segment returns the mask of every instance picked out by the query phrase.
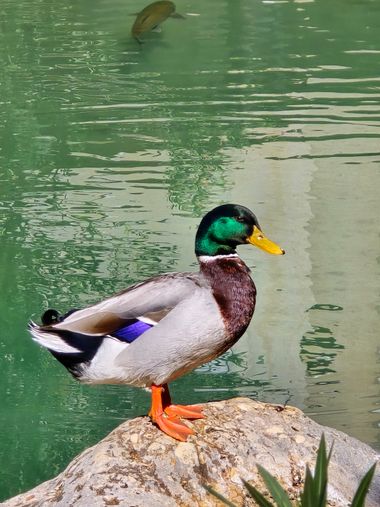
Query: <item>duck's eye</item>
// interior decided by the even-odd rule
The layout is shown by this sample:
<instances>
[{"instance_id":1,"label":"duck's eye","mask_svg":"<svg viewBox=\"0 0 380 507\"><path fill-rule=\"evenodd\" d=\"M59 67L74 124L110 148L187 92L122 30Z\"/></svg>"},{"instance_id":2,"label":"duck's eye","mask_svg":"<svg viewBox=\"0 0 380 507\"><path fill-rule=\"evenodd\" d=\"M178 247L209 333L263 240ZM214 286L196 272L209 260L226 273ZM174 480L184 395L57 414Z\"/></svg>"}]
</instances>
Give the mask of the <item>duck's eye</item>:
<instances>
[{"instance_id":1,"label":"duck's eye","mask_svg":"<svg viewBox=\"0 0 380 507\"><path fill-rule=\"evenodd\" d=\"M245 221L243 217L239 216L235 217L235 220L241 223L243 223Z\"/></svg>"}]
</instances>

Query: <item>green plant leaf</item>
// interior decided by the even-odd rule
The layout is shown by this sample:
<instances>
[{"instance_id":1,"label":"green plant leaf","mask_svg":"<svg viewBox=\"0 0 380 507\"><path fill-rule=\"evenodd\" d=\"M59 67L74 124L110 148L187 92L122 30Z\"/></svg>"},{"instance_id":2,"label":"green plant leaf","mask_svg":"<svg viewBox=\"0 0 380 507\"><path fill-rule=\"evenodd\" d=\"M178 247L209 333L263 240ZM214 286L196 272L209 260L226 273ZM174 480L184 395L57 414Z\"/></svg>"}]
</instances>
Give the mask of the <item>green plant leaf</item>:
<instances>
[{"instance_id":1,"label":"green plant leaf","mask_svg":"<svg viewBox=\"0 0 380 507\"><path fill-rule=\"evenodd\" d=\"M257 467L261 476L262 476L265 483L273 499L278 507L292 507L288 495L279 483L277 479L269 473L266 469L259 465Z\"/></svg>"},{"instance_id":2,"label":"green plant leaf","mask_svg":"<svg viewBox=\"0 0 380 507\"><path fill-rule=\"evenodd\" d=\"M217 498L226 505L230 507L237 507L236 504L235 504L231 502L222 495L215 490L211 487L207 485L203 484L203 487L211 494Z\"/></svg>"},{"instance_id":3,"label":"green plant leaf","mask_svg":"<svg viewBox=\"0 0 380 507\"><path fill-rule=\"evenodd\" d=\"M368 471L362 479L355 494L352 502L350 507L364 507L365 498L368 492L369 487L373 478L376 467L376 462Z\"/></svg>"},{"instance_id":4,"label":"green plant leaf","mask_svg":"<svg viewBox=\"0 0 380 507\"><path fill-rule=\"evenodd\" d=\"M314 477L312 481L313 485L313 505L316 507L325 507L327 500L327 493L328 471L328 466L331 455L331 447L329 455L327 458L325 437L323 433L322 434L318 450L316 464L315 466Z\"/></svg>"},{"instance_id":5,"label":"green plant leaf","mask_svg":"<svg viewBox=\"0 0 380 507\"><path fill-rule=\"evenodd\" d=\"M306 468L304 487L301 497L301 507L314 507L315 505L313 502L313 478L310 470L308 466Z\"/></svg>"},{"instance_id":6,"label":"green plant leaf","mask_svg":"<svg viewBox=\"0 0 380 507\"><path fill-rule=\"evenodd\" d=\"M307 465L303 491L301 495L301 502L297 503L298 507L326 507L327 501L328 466L330 461L333 446L331 446L328 457L326 453L326 444L324 434L322 434L318 450L314 474L314 477ZM258 469L277 507L292 507L289 497L276 478L271 475L266 469L258 465ZM368 471L362 479L354 496L351 507L365 507L364 503L372 480L376 469L376 462ZM243 483L250 495L257 503L261 507L275 507L275 505L268 500L253 486L243 480ZM238 507L208 485L202 485L207 491L229 507Z\"/></svg>"},{"instance_id":7,"label":"green plant leaf","mask_svg":"<svg viewBox=\"0 0 380 507\"><path fill-rule=\"evenodd\" d=\"M244 480L242 480L244 485L248 491L251 497L258 503L259 507L274 507L274 505L269 501L253 486Z\"/></svg>"}]
</instances>

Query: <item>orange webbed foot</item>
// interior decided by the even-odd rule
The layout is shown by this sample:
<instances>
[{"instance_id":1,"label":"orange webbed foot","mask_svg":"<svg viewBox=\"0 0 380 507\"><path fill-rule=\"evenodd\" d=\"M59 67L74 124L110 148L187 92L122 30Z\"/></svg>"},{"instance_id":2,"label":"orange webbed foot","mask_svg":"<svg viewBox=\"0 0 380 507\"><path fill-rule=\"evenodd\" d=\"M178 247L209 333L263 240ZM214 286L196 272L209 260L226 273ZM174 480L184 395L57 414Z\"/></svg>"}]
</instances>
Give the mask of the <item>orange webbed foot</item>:
<instances>
[{"instance_id":1,"label":"orange webbed foot","mask_svg":"<svg viewBox=\"0 0 380 507\"><path fill-rule=\"evenodd\" d=\"M176 416L181 418L188 419L201 419L205 418L202 412L202 407L198 405L177 405L171 404L164 409L164 412L170 417Z\"/></svg>"},{"instance_id":2,"label":"orange webbed foot","mask_svg":"<svg viewBox=\"0 0 380 507\"><path fill-rule=\"evenodd\" d=\"M182 441L186 441L188 436L194 434L194 431L181 421L180 418L189 419L199 419L204 418L201 406L197 405L191 405L187 406L181 405L175 405L171 403L168 387L166 384L162 386L151 385L152 397L152 406L149 415L162 431L173 438Z\"/></svg>"},{"instance_id":3,"label":"orange webbed foot","mask_svg":"<svg viewBox=\"0 0 380 507\"><path fill-rule=\"evenodd\" d=\"M163 432L172 437L183 442L187 440L188 436L194 434L193 430L183 423L176 417L169 417L165 414L164 414L156 418L155 422Z\"/></svg>"}]
</instances>

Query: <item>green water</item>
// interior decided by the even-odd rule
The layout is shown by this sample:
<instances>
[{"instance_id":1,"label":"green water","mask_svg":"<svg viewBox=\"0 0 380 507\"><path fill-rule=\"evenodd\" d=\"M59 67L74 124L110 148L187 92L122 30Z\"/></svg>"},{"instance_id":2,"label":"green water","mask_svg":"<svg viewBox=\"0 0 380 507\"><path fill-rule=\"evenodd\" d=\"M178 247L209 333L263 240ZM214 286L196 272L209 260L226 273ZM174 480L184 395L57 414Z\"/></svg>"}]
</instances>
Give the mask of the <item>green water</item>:
<instances>
[{"instance_id":1,"label":"green water","mask_svg":"<svg viewBox=\"0 0 380 507\"><path fill-rule=\"evenodd\" d=\"M134 13L147 4L134 0L2 0L0 8L0 325L0 500L25 490L57 474L77 453L96 442L124 420L147 412L149 393L128 387L78 385L52 357L29 339L25 324L50 306L61 310L88 305L136 281L163 271L196 269L193 251L194 234L202 214L222 202L238 202L254 209L266 234L288 251L284 258L273 258L255 249L241 247L240 253L252 270L258 290L258 304L251 327L231 352L172 384L173 397L182 402L200 402L240 395L299 406L320 423L336 427L380 449L379 224L380 144L380 4L377 0L291 1L229 0L177 0L177 11L188 14L186 20L167 20L161 33L150 33L141 48L128 36Z\"/></svg>"}]
</instances>

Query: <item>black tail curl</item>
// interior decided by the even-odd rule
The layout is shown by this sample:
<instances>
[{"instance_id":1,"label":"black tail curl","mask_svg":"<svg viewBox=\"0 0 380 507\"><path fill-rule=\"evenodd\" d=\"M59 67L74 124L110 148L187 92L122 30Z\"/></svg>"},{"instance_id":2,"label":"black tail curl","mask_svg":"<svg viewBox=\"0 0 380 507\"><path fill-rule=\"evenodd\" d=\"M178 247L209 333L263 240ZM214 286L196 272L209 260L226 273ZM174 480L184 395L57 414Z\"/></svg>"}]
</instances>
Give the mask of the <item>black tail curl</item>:
<instances>
[{"instance_id":1,"label":"black tail curl","mask_svg":"<svg viewBox=\"0 0 380 507\"><path fill-rule=\"evenodd\" d=\"M50 325L55 324L61 321L61 316L57 310L53 309L49 309L45 311L41 317L42 326L43 325Z\"/></svg>"},{"instance_id":2,"label":"black tail curl","mask_svg":"<svg viewBox=\"0 0 380 507\"><path fill-rule=\"evenodd\" d=\"M73 313L79 310L77 309L72 309L63 315L60 314L57 310L53 309L49 309L45 311L41 317L41 321L43 326L53 325L63 321L66 318Z\"/></svg>"}]
</instances>

